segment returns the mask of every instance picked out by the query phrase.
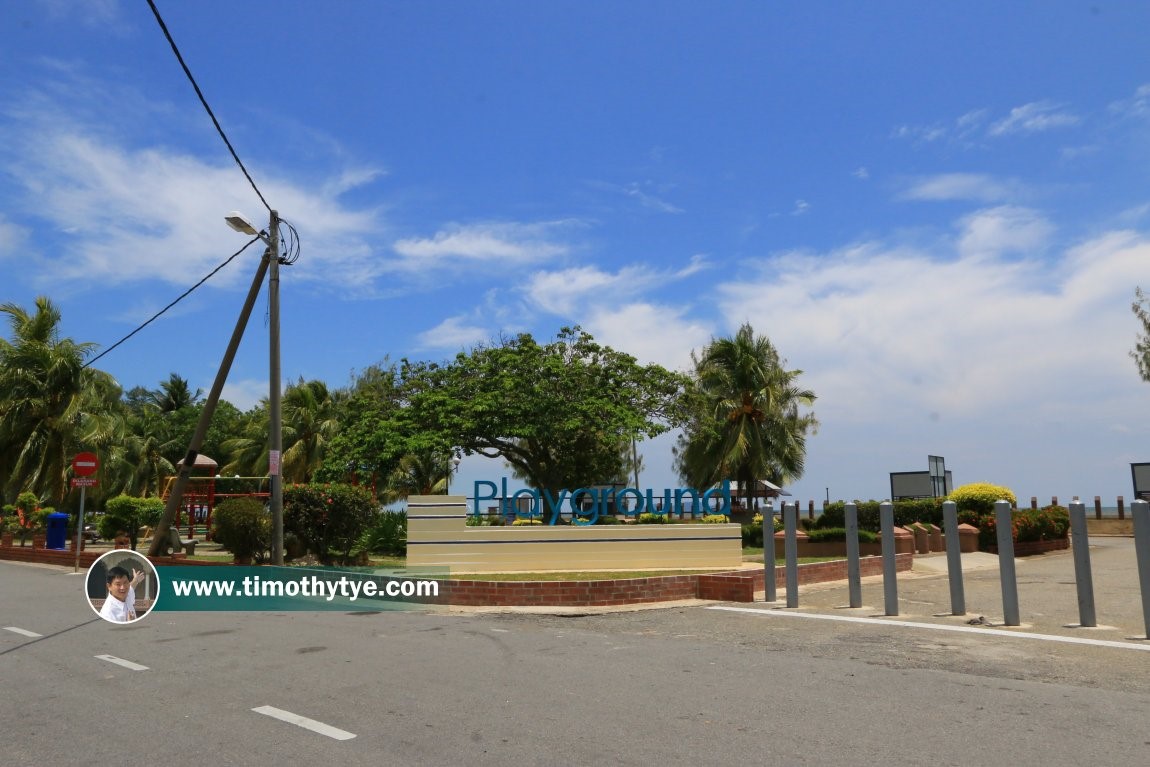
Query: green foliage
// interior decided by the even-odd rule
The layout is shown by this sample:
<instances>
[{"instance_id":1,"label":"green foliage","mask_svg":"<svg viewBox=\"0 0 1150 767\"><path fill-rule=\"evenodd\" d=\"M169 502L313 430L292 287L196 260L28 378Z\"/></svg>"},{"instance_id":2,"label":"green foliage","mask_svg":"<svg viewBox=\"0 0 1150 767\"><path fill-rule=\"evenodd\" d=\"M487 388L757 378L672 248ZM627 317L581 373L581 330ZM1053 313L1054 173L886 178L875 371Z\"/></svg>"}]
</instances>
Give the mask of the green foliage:
<instances>
[{"instance_id":1,"label":"green foliage","mask_svg":"<svg viewBox=\"0 0 1150 767\"><path fill-rule=\"evenodd\" d=\"M502 458L533 487L550 491L594 485L621 474L623 449L633 438L654 437L681 422L679 404L687 379L656 365L640 366L633 357L595 343L592 337L578 328L563 328L553 342L541 345L527 333L491 346L479 346L443 365L404 361L400 375L401 385L410 398L410 405L401 411L409 441L408 452L420 445Z\"/></svg>"},{"instance_id":2,"label":"green foliage","mask_svg":"<svg viewBox=\"0 0 1150 767\"><path fill-rule=\"evenodd\" d=\"M97 524L100 536L111 541L121 530L128 535L133 550L137 548L139 528L146 526L156 526L165 508L163 502L157 498L140 498L122 494L107 500L104 513Z\"/></svg>"},{"instance_id":3,"label":"green foliage","mask_svg":"<svg viewBox=\"0 0 1150 767\"><path fill-rule=\"evenodd\" d=\"M1070 523L1068 508L1060 506L1047 506L1037 510L1027 509L1011 511L1012 537L1015 542L1025 542L1066 539L1069 531ZM998 545L997 536L997 518L994 512L981 513L967 510L959 512L959 522L977 527L979 531L979 550L987 550Z\"/></svg>"},{"instance_id":4,"label":"green foliage","mask_svg":"<svg viewBox=\"0 0 1150 767\"><path fill-rule=\"evenodd\" d=\"M622 524L621 520L614 516L607 514L600 514L594 524L604 525Z\"/></svg>"},{"instance_id":5,"label":"green foliage","mask_svg":"<svg viewBox=\"0 0 1150 767\"><path fill-rule=\"evenodd\" d=\"M466 518L466 526L504 526L504 518L496 512L490 512L482 515L468 514Z\"/></svg>"},{"instance_id":6,"label":"green foliage","mask_svg":"<svg viewBox=\"0 0 1150 767\"><path fill-rule=\"evenodd\" d=\"M797 382L802 370L786 371L786 363L766 336L756 336L752 327L745 323L733 338L712 340L695 359L694 377L688 398L690 418L675 448L676 468L683 482L691 487L709 487L724 479L738 480L747 493L746 506L750 508L756 480L766 479L779 484L801 477L804 469L807 435L817 431L817 420L812 413L800 413L800 408L810 407L816 398L813 391L801 388Z\"/></svg>"},{"instance_id":7,"label":"green foliage","mask_svg":"<svg viewBox=\"0 0 1150 767\"><path fill-rule=\"evenodd\" d=\"M810 542L836 542L841 541L845 542L846 538L846 528L821 527L823 528L815 528L808 531L808 538ZM867 530L859 529L858 534L858 539L860 543L873 543L881 540L879 534Z\"/></svg>"},{"instance_id":8,"label":"green foliage","mask_svg":"<svg viewBox=\"0 0 1150 767\"><path fill-rule=\"evenodd\" d=\"M255 498L238 497L225 500L215 507L213 514L213 540L217 541L237 558L243 559L252 558L257 562L264 562L271 547L272 520L263 503Z\"/></svg>"},{"instance_id":9,"label":"green foliage","mask_svg":"<svg viewBox=\"0 0 1150 767\"><path fill-rule=\"evenodd\" d=\"M284 489L284 530L295 534L301 542L325 564L351 562L352 552L360 537L376 518L377 506L369 491L363 488L344 484L291 485Z\"/></svg>"},{"instance_id":10,"label":"green foliage","mask_svg":"<svg viewBox=\"0 0 1150 767\"><path fill-rule=\"evenodd\" d=\"M701 522L708 524L722 524L729 523L730 519L726 515L718 514L707 514L702 517Z\"/></svg>"},{"instance_id":11,"label":"green foliage","mask_svg":"<svg viewBox=\"0 0 1150 767\"><path fill-rule=\"evenodd\" d=\"M971 483L956 488L946 499L956 503L957 508L961 512L990 513L994 512L996 502L1000 500L1008 500L1013 508L1017 503L1015 495L1009 488L988 483Z\"/></svg>"},{"instance_id":12,"label":"green foliage","mask_svg":"<svg viewBox=\"0 0 1150 767\"><path fill-rule=\"evenodd\" d=\"M637 524L668 524L667 514L640 513L637 519Z\"/></svg>"},{"instance_id":13,"label":"green foliage","mask_svg":"<svg viewBox=\"0 0 1150 767\"><path fill-rule=\"evenodd\" d=\"M763 548L763 529L761 520L757 523L741 524L742 544L743 548Z\"/></svg>"},{"instance_id":14,"label":"green foliage","mask_svg":"<svg viewBox=\"0 0 1150 767\"><path fill-rule=\"evenodd\" d=\"M405 556L407 549L407 517L405 513L392 511L381 511L376 516L367 530L361 535L356 547L357 550L375 554Z\"/></svg>"},{"instance_id":15,"label":"green foliage","mask_svg":"<svg viewBox=\"0 0 1150 767\"><path fill-rule=\"evenodd\" d=\"M512 526L522 526L543 525L542 521L538 519L526 518L517 518L512 522Z\"/></svg>"},{"instance_id":16,"label":"green foliage","mask_svg":"<svg viewBox=\"0 0 1150 767\"><path fill-rule=\"evenodd\" d=\"M894 502L894 525L903 527L918 522L942 526L942 498L925 499L902 500ZM881 530L880 501L871 500L867 501L855 501L860 532L865 530L877 533ZM845 502L837 501L826 505L821 515L816 519L812 529L833 528L845 527Z\"/></svg>"}]
</instances>

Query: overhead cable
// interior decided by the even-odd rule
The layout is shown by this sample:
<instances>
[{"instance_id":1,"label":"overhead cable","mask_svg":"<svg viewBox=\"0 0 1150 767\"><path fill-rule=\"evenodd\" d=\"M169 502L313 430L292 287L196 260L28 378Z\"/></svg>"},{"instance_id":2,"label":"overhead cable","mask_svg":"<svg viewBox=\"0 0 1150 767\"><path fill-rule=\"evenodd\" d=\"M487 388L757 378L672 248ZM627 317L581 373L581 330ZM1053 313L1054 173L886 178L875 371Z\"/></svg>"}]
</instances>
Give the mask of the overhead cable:
<instances>
[{"instance_id":1,"label":"overhead cable","mask_svg":"<svg viewBox=\"0 0 1150 767\"><path fill-rule=\"evenodd\" d=\"M256 236L250 240L238 251L233 254L194 285L142 324L98 355L85 363L82 367L88 367L136 334L186 297L226 266L254 243L260 240L261 236Z\"/></svg>"},{"instance_id":2,"label":"overhead cable","mask_svg":"<svg viewBox=\"0 0 1150 767\"><path fill-rule=\"evenodd\" d=\"M218 121L179 50L156 6L154 0L147 0L159 25L170 45L183 70L212 121L217 131L239 167L266 209L270 212L272 209L256 185Z\"/></svg>"}]
</instances>

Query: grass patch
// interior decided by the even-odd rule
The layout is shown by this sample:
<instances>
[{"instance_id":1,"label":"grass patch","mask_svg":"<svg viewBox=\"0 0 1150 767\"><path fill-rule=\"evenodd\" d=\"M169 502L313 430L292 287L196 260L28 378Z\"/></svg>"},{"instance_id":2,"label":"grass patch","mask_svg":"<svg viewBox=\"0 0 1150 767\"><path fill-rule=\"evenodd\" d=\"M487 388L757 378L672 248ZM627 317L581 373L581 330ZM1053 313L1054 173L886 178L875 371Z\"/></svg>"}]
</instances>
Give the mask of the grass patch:
<instances>
[{"instance_id":1,"label":"grass patch","mask_svg":"<svg viewBox=\"0 0 1150 767\"><path fill-rule=\"evenodd\" d=\"M721 572L728 572L728 569L710 570L630 571L606 572L549 572L527 573L479 573L454 575L450 577L464 580L485 581L584 581L628 579Z\"/></svg>"},{"instance_id":2,"label":"grass patch","mask_svg":"<svg viewBox=\"0 0 1150 767\"><path fill-rule=\"evenodd\" d=\"M762 562L763 559L764 549L755 547L744 547L742 560L745 562ZM797 560L799 564L841 560L846 558L844 557L829 556L831 557L801 557ZM785 557L776 557L776 565L785 565Z\"/></svg>"}]
</instances>

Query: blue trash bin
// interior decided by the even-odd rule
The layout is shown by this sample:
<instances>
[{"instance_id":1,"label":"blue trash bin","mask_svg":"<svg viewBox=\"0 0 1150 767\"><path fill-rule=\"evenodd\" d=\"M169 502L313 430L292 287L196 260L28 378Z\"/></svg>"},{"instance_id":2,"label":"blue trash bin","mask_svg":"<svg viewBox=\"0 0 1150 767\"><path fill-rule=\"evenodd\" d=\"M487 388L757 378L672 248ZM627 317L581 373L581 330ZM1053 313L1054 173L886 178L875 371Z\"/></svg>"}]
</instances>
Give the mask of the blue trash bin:
<instances>
[{"instance_id":1,"label":"blue trash bin","mask_svg":"<svg viewBox=\"0 0 1150 767\"><path fill-rule=\"evenodd\" d=\"M67 527L70 514L59 512L55 512L47 516L46 541L46 549L62 550L66 549L67 541Z\"/></svg>"}]
</instances>

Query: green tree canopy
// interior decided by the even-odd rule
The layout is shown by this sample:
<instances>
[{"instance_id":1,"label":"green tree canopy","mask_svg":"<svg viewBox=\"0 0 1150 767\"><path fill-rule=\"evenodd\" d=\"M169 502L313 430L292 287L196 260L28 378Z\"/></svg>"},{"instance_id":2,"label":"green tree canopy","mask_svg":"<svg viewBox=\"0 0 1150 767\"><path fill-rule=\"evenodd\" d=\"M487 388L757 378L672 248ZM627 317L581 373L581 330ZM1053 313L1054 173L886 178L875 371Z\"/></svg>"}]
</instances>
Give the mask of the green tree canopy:
<instances>
[{"instance_id":1,"label":"green tree canopy","mask_svg":"<svg viewBox=\"0 0 1150 767\"><path fill-rule=\"evenodd\" d=\"M797 385L801 370L789 371L767 336L756 336L750 324L744 324L733 338L715 339L695 357L695 376L691 394L692 418L675 447L676 467L684 483L696 487L708 487L724 479L738 480L745 489L747 505L751 505L756 482L762 478L781 485L803 474L807 435L818 428L813 413L800 413L800 408L812 405L816 394Z\"/></svg>"},{"instance_id":2,"label":"green tree canopy","mask_svg":"<svg viewBox=\"0 0 1150 767\"><path fill-rule=\"evenodd\" d=\"M445 365L403 362L400 381L411 400L403 412L408 438L444 452L458 449L465 453L502 458L532 486L556 494L559 490L609 481L623 472L621 447L634 438L653 437L683 422L681 403L687 378L656 365L640 365L633 357L596 343L590 335L577 328L563 328L552 343L540 344L527 333L494 345L478 346Z\"/></svg>"}]
</instances>

